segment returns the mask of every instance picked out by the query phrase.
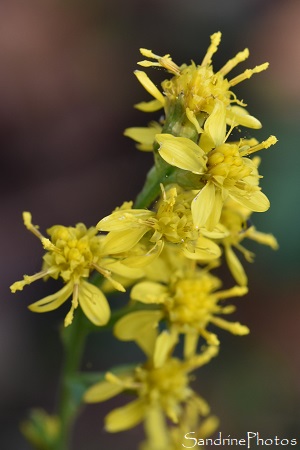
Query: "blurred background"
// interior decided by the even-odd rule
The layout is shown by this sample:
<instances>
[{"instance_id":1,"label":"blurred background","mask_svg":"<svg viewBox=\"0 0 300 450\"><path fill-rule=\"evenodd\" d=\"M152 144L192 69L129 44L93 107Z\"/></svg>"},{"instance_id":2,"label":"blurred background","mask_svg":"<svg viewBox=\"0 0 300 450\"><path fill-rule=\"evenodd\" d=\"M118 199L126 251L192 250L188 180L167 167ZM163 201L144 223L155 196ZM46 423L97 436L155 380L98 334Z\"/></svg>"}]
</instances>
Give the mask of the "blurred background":
<instances>
[{"instance_id":1,"label":"blurred background","mask_svg":"<svg viewBox=\"0 0 300 450\"><path fill-rule=\"evenodd\" d=\"M141 46L160 54L170 53L177 65L192 60L199 64L209 44L209 36L219 29L223 34L221 45L213 60L216 70L245 46L250 48L250 59L235 70L234 75L265 61L271 62L269 70L238 86L238 98L244 98L251 113L262 121L264 127L253 135L261 140L274 133L280 142L260 155L263 190L271 200L271 208L267 213L254 215L255 226L262 231L271 232L278 238L280 249L276 252L264 247L249 246L257 253L255 265L245 264L250 280L250 294L237 302L238 310L234 318L251 327L251 335L241 338L222 333L221 355L200 371L196 389L211 404L212 412L221 418L220 432L242 437L248 431L258 431L265 437L299 438L300 420L300 325L300 270L299 208L300 30L299 26L300 4L298 0L163 0L125 0L50 0L0 0L0 138L1 144L0 209L1 265L0 308L0 448L4 450L30 450L19 431L19 424L30 408L40 406L52 413L55 403L62 353L58 332L64 309L40 316L29 312L26 305L55 290L54 286L37 283L14 295L10 294L9 285L23 276L40 270L42 251L40 244L22 225L22 210L32 211L34 223L39 224L42 232L53 224L73 225L81 221L91 226L123 201L132 199L142 186L145 175L152 164L152 156L137 151L131 141L122 135L126 127L144 125L159 116L139 112L133 108L133 104L150 98L133 76ZM135 450L142 435L141 429L109 436L103 430L103 416L119 402L114 400L84 409L76 425L72 450L96 450L106 446L128 450ZM120 350L116 343L104 334L104 342L92 336L83 364L84 369L106 370L115 362L111 356ZM126 362L138 357L133 347L123 344L119 362Z\"/></svg>"}]
</instances>

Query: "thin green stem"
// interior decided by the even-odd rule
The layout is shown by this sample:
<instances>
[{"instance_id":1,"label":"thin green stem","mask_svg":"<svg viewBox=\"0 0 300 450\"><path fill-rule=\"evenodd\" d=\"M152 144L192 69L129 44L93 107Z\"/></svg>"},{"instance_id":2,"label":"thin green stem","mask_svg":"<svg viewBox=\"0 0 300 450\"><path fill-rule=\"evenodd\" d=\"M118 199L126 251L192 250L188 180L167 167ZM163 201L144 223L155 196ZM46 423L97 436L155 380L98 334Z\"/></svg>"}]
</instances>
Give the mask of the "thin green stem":
<instances>
[{"instance_id":1,"label":"thin green stem","mask_svg":"<svg viewBox=\"0 0 300 450\"><path fill-rule=\"evenodd\" d=\"M77 415L80 403L79 399L75 399L71 388L70 380L78 373L80 366L86 338L88 332L87 321L82 311L78 308L71 326L63 330L63 334L62 338L64 347L65 358L62 371L58 410L61 425L59 437L56 443L55 450L64 450L68 449L72 426Z\"/></svg>"}]
</instances>

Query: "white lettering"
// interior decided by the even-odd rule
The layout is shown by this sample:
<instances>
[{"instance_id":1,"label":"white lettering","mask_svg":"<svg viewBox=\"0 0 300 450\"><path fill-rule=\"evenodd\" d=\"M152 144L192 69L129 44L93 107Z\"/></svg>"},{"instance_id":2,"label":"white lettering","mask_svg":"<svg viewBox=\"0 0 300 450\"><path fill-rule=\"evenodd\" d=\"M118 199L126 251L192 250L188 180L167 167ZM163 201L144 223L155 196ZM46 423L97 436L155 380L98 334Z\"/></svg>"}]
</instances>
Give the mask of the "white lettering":
<instances>
[{"instance_id":1,"label":"white lettering","mask_svg":"<svg viewBox=\"0 0 300 450\"><path fill-rule=\"evenodd\" d=\"M188 432L190 433L186 433L184 437L186 439L193 440L194 442L194 444L190 446L184 446L186 445L182 444L183 447L188 448L194 448L197 444L197 439L194 437L190 437L187 435L194 434L196 433L194 432Z\"/></svg>"}]
</instances>

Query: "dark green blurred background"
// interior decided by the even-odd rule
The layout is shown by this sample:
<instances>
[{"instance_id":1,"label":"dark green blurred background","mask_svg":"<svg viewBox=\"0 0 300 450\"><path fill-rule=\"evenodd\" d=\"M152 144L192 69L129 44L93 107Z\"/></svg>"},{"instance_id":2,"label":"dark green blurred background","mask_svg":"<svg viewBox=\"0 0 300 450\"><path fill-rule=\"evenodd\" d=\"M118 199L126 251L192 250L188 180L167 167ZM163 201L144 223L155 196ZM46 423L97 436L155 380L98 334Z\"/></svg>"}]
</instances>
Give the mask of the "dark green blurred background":
<instances>
[{"instance_id":1,"label":"dark green blurred background","mask_svg":"<svg viewBox=\"0 0 300 450\"><path fill-rule=\"evenodd\" d=\"M196 389L205 397L221 420L220 430L227 435L243 437L246 431L258 431L265 437L299 438L300 422L300 351L300 272L299 173L300 161L299 137L300 121L300 4L298 0L123 0L58 1L50 0L0 0L0 74L1 206L0 399L0 448L4 450L30 450L17 429L19 422L31 407L41 406L51 412L54 406L62 354L58 331L65 309L44 315L36 315L27 311L27 305L54 290L57 286L38 283L13 296L9 292L9 285L26 273L39 271L42 252L40 243L23 227L21 213L28 209L43 231L53 224L73 225L81 220L90 227L124 200L132 199L140 188L152 160L151 155L139 153L122 133L126 127L145 124L158 116L144 114L133 109L132 104L149 98L132 73L140 59L138 47L146 47L159 54L170 53L177 64L192 60L199 64L209 44L209 36L220 29L224 38L213 62L216 70L245 46L250 48L250 59L233 73L270 61L270 69L237 87L238 96L247 102L250 112L263 122L263 129L252 134L262 140L275 133L279 140L278 144L262 153L263 190L271 200L271 208L267 213L253 216L260 231L271 232L279 239L280 249L276 252L264 247L252 246L257 255L255 265L246 264L250 281L250 295L239 300L235 319L251 327L251 335L239 339L223 332L220 356L200 371ZM84 409L76 427L72 450L111 448L126 450L135 450L142 435L141 428L111 436L103 432L103 416L119 402L114 401ZM134 347L116 343L106 334L101 341L93 335L82 366L87 370L104 370L114 364L117 354L119 362L133 361L140 356Z\"/></svg>"}]
</instances>

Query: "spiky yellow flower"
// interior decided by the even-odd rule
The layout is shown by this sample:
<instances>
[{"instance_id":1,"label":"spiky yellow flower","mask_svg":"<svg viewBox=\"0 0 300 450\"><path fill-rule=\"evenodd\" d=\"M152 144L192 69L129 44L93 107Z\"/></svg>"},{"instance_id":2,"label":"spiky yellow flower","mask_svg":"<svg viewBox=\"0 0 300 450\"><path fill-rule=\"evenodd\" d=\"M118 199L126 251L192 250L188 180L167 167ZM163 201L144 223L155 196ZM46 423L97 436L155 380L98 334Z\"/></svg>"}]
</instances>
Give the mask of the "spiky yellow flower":
<instances>
[{"instance_id":1,"label":"spiky yellow flower","mask_svg":"<svg viewBox=\"0 0 300 450\"><path fill-rule=\"evenodd\" d=\"M193 201L191 207L194 223L197 228L205 227L210 231L218 224L225 199L230 197L252 211L263 212L269 208L269 200L261 191L256 161L247 158L247 156L262 149L267 148L276 143L277 139L273 136L261 143L250 147L249 142L242 139L239 143L226 143L225 110L220 102L217 108L206 121L203 134L200 141L201 147L188 138L176 137L169 134L158 134L156 139L160 146L159 151L162 158L171 165L198 175L200 180L204 183L204 187L200 189Z\"/></svg>"},{"instance_id":2,"label":"spiky yellow flower","mask_svg":"<svg viewBox=\"0 0 300 450\"><path fill-rule=\"evenodd\" d=\"M45 238L40 232L37 227L32 224L30 212L23 212L25 227L39 238L47 251L43 258L44 259L42 271L32 276L25 275L23 280L15 282L11 287L12 292L23 289L23 287L39 279L51 277L55 279L61 277L64 282L64 287L54 294L48 296L30 305L29 310L36 312L46 312L54 310L60 306L72 295L72 303L71 308L65 319L65 326L70 325L73 318L74 310L80 305L85 314L93 324L100 326L107 323L110 316L110 309L105 296L101 290L86 280L94 270L110 281L116 290L124 291L124 287L110 276L112 272L131 271L125 267L120 269L120 263L104 255L102 248L103 237L97 235L97 230L94 226L88 229L81 223L73 227L68 227L56 225L46 230L51 239Z\"/></svg>"},{"instance_id":3,"label":"spiky yellow flower","mask_svg":"<svg viewBox=\"0 0 300 450\"><path fill-rule=\"evenodd\" d=\"M270 247L274 250L278 249L278 244L276 238L271 234L263 233L256 230L255 226L251 223L250 218L252 212L247 208L236 202L231 199L227 199L223 208L220 220L221 224L230 232L225 236L220 241L224 247L226 260L229 268L234 278L239 285L243 286L247 285L247 275L240 261L236 255L233 249L235 249L242 253L242 254L248 262L253 262L254 258L254 254L245 248L241 243L247 238L259 243Z\"/></svg>"},{"instance_id":4,"label":"spiky yellow flower","mask_svg":"<svg viewBox=\"0 0 300 450\"><path fill-rule=\"evenodd\" d=\"M115 328L115 333L118 338L127 340L130 334L131 339L138 341L140 336L146 332L145 321L148 323L148 327L157 328L160 321L164 319L173 338L177 340L181 333L185 336L185 345L184 352L187 357L196 353L199 336L204 337L210 345L218 345L219 341L216 335L208 330L211 324L237 335L244 335L249 333L249 329L238 322L230 322L219 316L231 314L236 308L232 305L223 305L224 300L233 297L245 295L248 291L246 287L237 286L226 290L219 290L222 282L207 271L194 268L188 272L178 277L178 273L172 274L167 284L147 280L139 282L132 288L131 295L132 299L148 305L157 305L158 310L143 311L143 322L139 320L140 312L133 312L118 321Z\"/></svg>"},{"instance_id":5,"label":"spiky yellow flower","mask_svg":"<svg viewBox=\"0 0 300 450\"><path fill-rule=\"evenodd\" d=\"M217 258L221 254L218 246L211 240L203 235L194 227L190 204L193 195L190 191L182 192L178 192L176 187L170 187L166 192L163 188L163 193L162 197L158 203L155 211L151 211L144 209L136 209L122 208L114 212L100 221L96 227L101 231L110 231L104 241L104 249L111 254L127 251L134 247L142 238L147 239L148 245L153 246L149 250L151 253L158 245L160 250L156 255L158 257L163 248L165 243L176 244L180 247L187 258L195 259L199 261L205 261Z\"/></svg>"},{"instance_id":6,"label":"spiky yellow flower","mask_svg":"<svg viewBox=\"0 0 300 450\"><path fill-rule=\"evenodd\" d=\"M190 65L179 66L172 61L170 55L159 56L146 49L140 49L141 54L149 59L139 62L142 67L157 66L166 69L173 77L162 82L162 93L143 71L136 71L135 74L142 85L154 98L152 101L140 103L134 106L143 111L155 111L161 108L165 109L166 116L173 110L174 104L180 102L187 118L199 134L207 116L213 112L217 101L222 102L226 110L226 122L230 124L241 125L252 128L260 128L261 124L257 119L249 115L244 108L245 104L236 97L232 90L234 86L255 74L267 69L268 63L257 66L253 69L247 69L241 74L229 80L225 76L237 65L247 59L249 55L248 48L238 54L230 60L218 71L214 71L212 64L212 56L217 51L221 38L221 32L216 32L211 37L211 43L200 65L196 65L193 61Z\"/></svg>"},{"instance_id":7,"label":"spiky yellow flower","mask_svg":"<svg viewBox=\"0 0 300 450\"><path fill-rule=\"evenodd\" d=\"M174 423L178 423L185 404L192 399L197 399L199 410L208 409L205 401L194 392L189 385L191 372L206 363L218 353L216 347L208 347L203 353L187 360L182 360L172 357L165 353L160 355L156 358L156 362L151 358L144 364L135 368L136 369L116 375L110 372L106 374L106 381L98 383L88 389L84 396L84 400L89 403L100 402L108 399L124 391L131 391L135 393L137 398L125 406L115 409L106 416L105 421L105 427L108 432L117 432L131 428L144 421L150 410L161 412Z\"/></svg>"}]
</instances>

